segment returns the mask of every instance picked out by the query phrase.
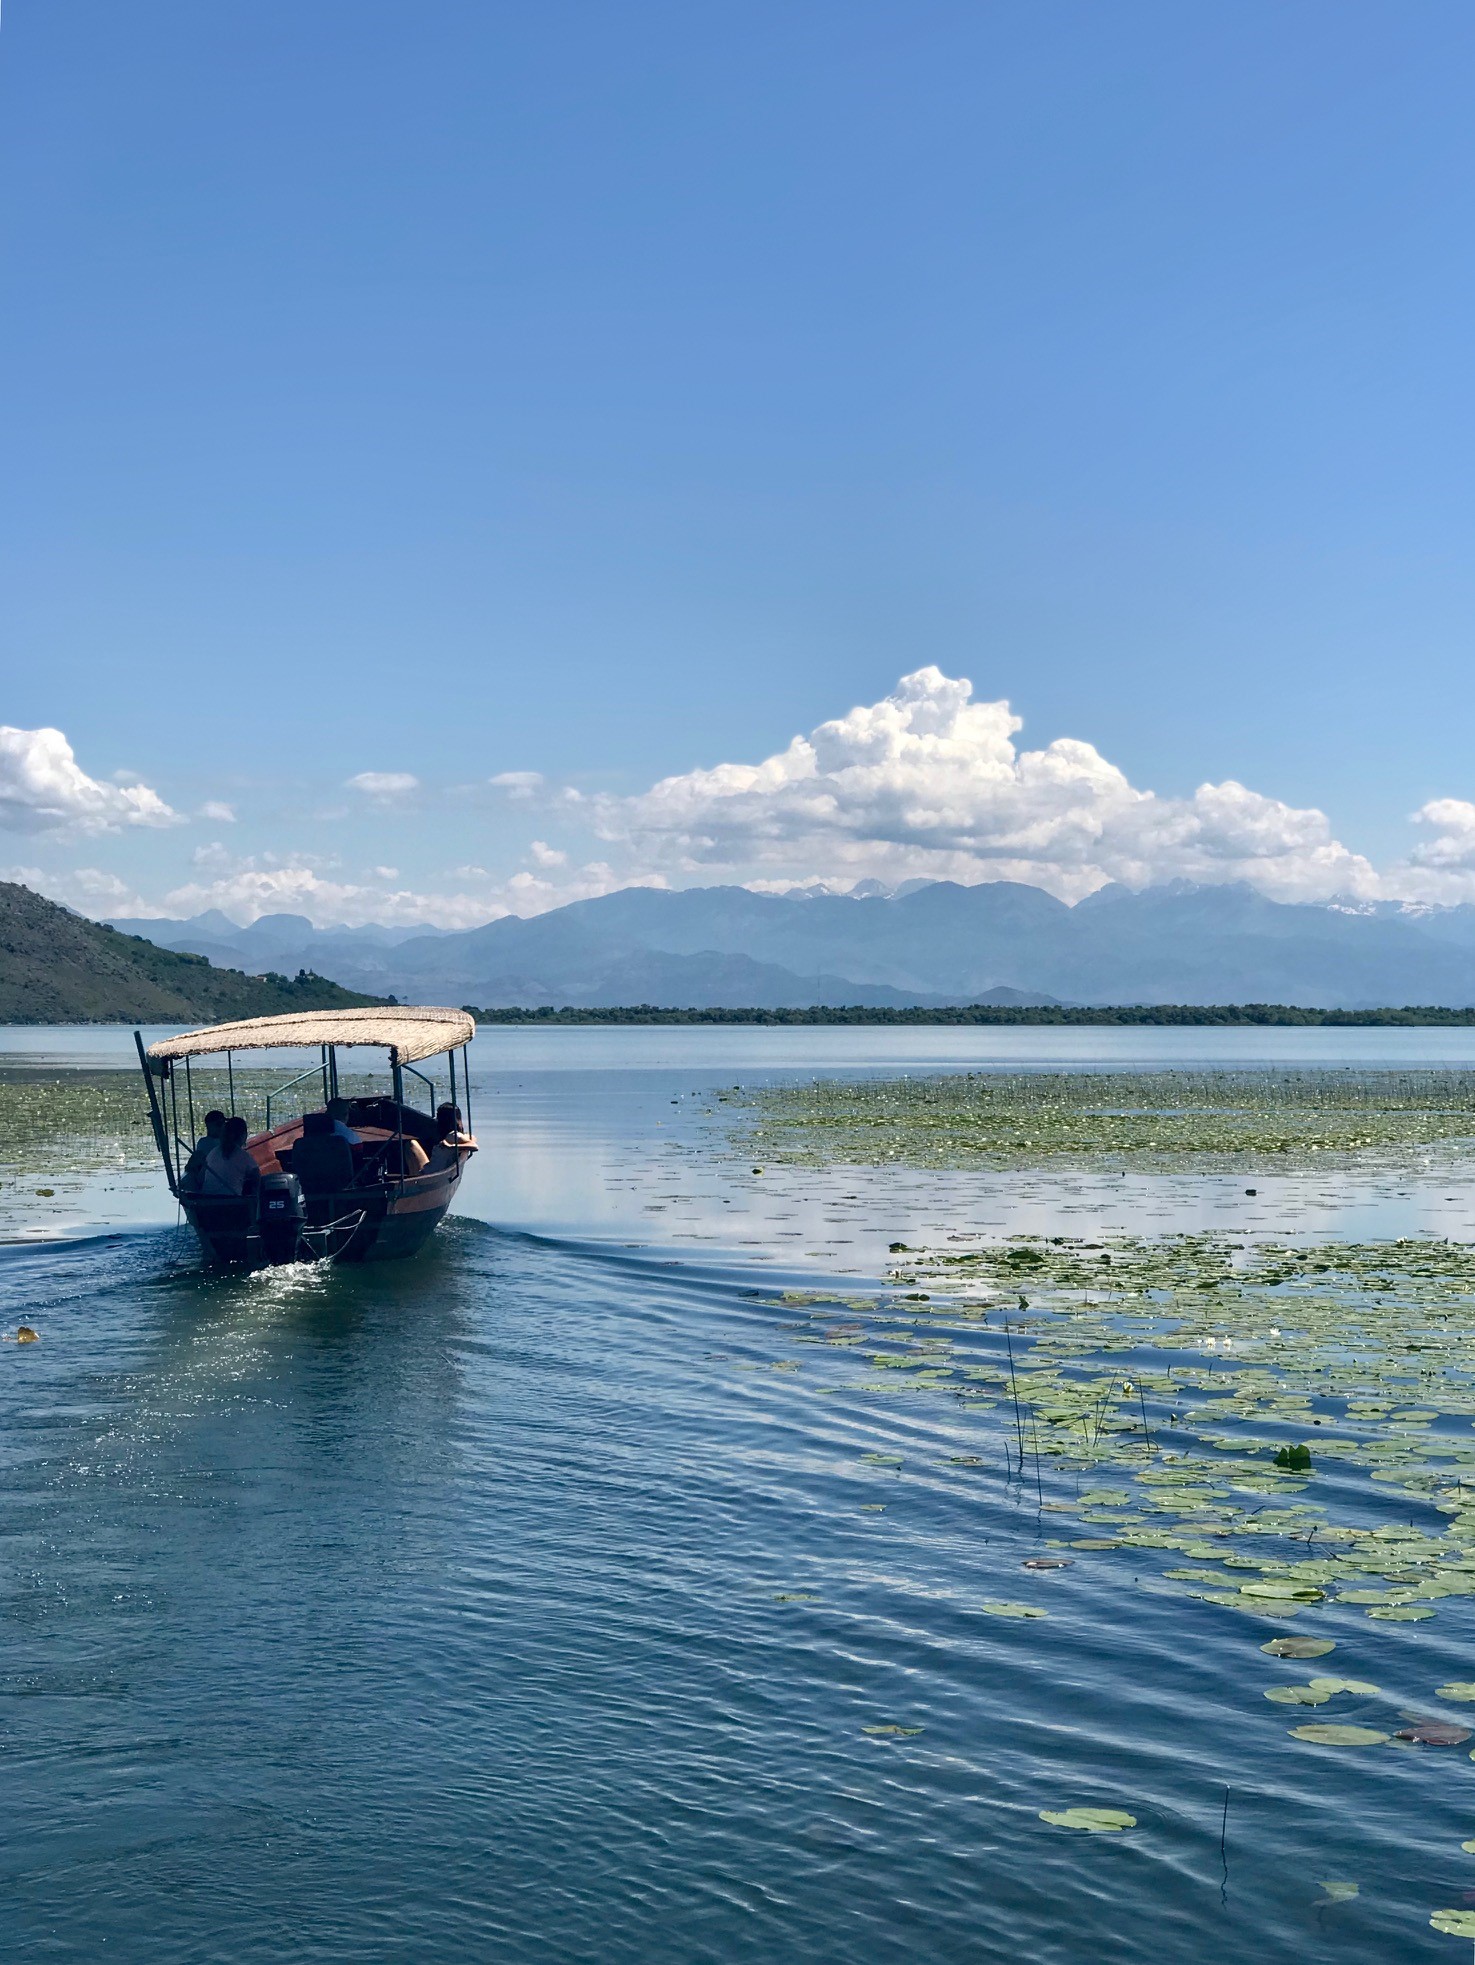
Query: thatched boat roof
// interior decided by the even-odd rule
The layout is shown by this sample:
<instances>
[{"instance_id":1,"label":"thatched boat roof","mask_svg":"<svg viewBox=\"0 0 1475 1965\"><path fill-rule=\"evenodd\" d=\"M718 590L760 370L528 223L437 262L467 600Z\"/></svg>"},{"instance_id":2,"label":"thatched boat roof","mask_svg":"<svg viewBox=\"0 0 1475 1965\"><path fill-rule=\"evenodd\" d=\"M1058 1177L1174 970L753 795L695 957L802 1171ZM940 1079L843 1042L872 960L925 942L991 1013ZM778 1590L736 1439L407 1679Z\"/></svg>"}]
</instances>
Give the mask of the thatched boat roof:
<instances>
[{"instance_id":1,"label":"thatched boat roof","mask_svg":"<svg viewBox=\"0 0 1475 1965\"><path fill-rule=\"evenodd\" d=\"M164 1060L220 1053L229 1050L316 1047L325 1045L386 1047L399 1064L414 1062L467 1044L475 1034L475 1020L464 1011L438 1007L394 1006L294 1013L218 1024L159 1041L148 1048L149 1059Z\"/></svg>"}]
</instances>

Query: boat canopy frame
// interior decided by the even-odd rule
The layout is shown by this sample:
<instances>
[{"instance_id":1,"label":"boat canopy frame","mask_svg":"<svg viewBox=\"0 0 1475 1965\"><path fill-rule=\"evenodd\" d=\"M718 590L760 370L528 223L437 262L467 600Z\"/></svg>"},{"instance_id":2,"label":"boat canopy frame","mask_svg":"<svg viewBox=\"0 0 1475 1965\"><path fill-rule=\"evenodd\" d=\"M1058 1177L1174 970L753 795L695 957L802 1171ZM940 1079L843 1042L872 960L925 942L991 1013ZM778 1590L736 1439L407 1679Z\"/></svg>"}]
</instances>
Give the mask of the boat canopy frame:
<instances>
[{"instance_id":1,"label":"boat canopy frame","mask_svg":"<svg viewBox=\"0 0 1475 1965\"><path fill-rule=\"evenodd\" d=\"M465 1011L415 1006L388 1006L382 1009L295 1013L208 1026L145 1046L140 1031L135 1030L135 1042L148 1093L151 1124L172 1196L181 1197L183 1164L198 1137L191 1072L192 1058L225 1055L230 1104L235 1112L234 1050L319 1048L321 1060L267 1095L267 1132L271 1132L271 1100L306 1079L321 1076L324 1105L338 1093L337 1048L363 1047L388 1050L394 1103L399 1118L395 1138L403 1142L404 1072L409 1071L435 1096L434 1084L414 1063L434 1056L447 1055L450 1081L450 1105L457 1105L456 1053L461 1052L462 1119L466 1133L471 1134L470 1077L466 1048L476 1031L475 1019ZM177 1062L183 1062L189 1145L181 1138ZM403 1172L395 1188L405 1185Z\"/></svg>"}]
</instances>

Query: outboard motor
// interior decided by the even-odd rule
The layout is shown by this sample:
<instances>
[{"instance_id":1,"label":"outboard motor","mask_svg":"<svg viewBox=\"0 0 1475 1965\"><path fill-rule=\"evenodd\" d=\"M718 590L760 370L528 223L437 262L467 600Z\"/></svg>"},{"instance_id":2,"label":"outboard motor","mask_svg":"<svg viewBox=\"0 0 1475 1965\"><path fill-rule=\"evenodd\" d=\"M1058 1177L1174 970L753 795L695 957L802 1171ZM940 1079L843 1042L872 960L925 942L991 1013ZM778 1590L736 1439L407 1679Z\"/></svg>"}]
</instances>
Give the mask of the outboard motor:
<instances>
[{"instance_id":1,"label":"outboard motor","mask_svg":"<svg viewBox=\"0 0 1475 1965\"><path fill-rule=\"evenodd\" d=\"M298 1260L300 1238L306 1220L301 1186L296 1175L286 1172L264 1174L259 1187L259 1228L265 1256L270 1264L278 1265Z\"/></svg>"}]
</instances>

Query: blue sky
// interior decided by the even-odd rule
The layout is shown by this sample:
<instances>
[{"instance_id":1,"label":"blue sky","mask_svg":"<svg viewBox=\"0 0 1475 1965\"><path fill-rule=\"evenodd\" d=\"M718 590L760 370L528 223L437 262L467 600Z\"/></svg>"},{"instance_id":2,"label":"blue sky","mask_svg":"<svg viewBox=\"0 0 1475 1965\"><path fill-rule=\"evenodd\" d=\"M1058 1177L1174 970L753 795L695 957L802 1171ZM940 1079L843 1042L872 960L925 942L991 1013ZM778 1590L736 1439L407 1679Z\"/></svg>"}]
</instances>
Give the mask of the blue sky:
<instances>
[{"instance_id":1,"label":"blue sky","mask_svg":"<svg viewBox=\"0 0 1475 1965\"><path fill-rule=\"evenodd\" d=\"M0 862L84 907L295 904L322 917L475 919L634 879L1026 876L1073 894L1105 877L1256 877L1270 892L1475 894L1475 768L1470 761L1472 289L1471 9L1454 4L1058 4L1053 0L545 3L9 0L0 30L0 720L17 734L0 754ZM932 665L1024 720L1017 737L916 690L821 759L740 775ZM24 733L61 729L87 792ZM120 772L170 814L112 796ZM416 779L414 787L353 788L363 772ZM1250 802L1194 797L1233 780Z\"/></svg>"}]
</instances>

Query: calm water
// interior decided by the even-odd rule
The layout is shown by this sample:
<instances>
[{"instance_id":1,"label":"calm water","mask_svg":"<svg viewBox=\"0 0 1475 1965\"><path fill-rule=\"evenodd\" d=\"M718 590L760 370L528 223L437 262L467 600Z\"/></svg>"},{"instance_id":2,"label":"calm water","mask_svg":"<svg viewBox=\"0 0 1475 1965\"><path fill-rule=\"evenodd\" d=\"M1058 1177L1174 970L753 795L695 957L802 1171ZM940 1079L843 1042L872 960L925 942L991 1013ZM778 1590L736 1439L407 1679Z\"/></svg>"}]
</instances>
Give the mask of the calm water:
<instances>
[{"instance_id":1,"label":"calm water","mask_svg":"<svg viewBox=\"0 0 1475 1965\"><path fill-rule=\"evenodd\" d=\"M1475 1033L747 1031L488 1033L480 1040L477 1127L485 1149L458 1218L416 1264L205 1280L153 1182L92 1188L36 1227L69 1238L0 1248L0 1325L34 1322L40 1344L0 1347L5 1955L29 1959L545 1961L1175 1961L1463 1958L1465 1945L1426 1928L1431 1907L1475 1902L1475 1769L1460 1751L1345 1760L1303 1750L1265 1717L1260 1626L1156 1588L1154 1559L1113 1556L1034 1581L1052 1615L1026 1628L977 1614L981 1599L1012 1597L1051 1520L1005 1479L997 1421L943 1401L865 1402L796 1333L772 1286L879 1272L886 1238L911 1227L1055 1225L1052 1233L1189 1220L1323 1232L1475 1231L1475 1199L1464 1181L1238 1180L764 1175L712 1156L703 1093L781 1073L1014 1062L1475 1061ZM1475 1609L1458 1601L1427 1626L1358 1626L1333 1668L1425 1685L1475 1676ZM1130 1807L1142 1826L1127 1840L1048 1831L1037 1810L1079 1803ZM122 1061L112 1033L0 1033L0 1050ZM1327 1904L1320 1879L1356 1878L1356 1902ZM863 1733L881 1722L926 1729L898 1740Z\"/></svg>"}]
</instances>

